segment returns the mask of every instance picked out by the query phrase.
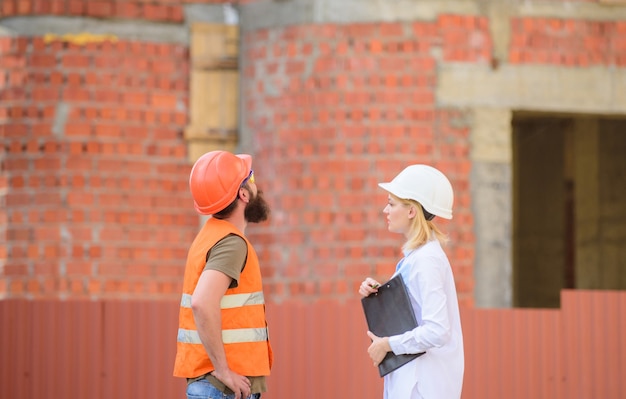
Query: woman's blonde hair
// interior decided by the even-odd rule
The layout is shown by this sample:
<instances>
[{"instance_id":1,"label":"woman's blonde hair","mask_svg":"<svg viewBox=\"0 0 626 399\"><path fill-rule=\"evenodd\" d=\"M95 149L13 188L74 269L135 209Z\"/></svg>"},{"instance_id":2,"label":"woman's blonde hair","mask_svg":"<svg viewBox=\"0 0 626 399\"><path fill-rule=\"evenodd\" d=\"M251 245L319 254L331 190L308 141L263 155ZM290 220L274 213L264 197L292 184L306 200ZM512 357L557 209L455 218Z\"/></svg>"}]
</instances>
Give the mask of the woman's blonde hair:
<instances>
[{"instance_id":1,"label":"woman's blonde hair","mask_svg":"<svg viewBox=\"0 0 626 399\"><path fill-rule=\"evenodd\" d=\"M404 250L413 250L423 245L430 240L433 234L438 241L443 245L448 241L447 235L441 231L433 221L428 221L424 215L423 209L420 203L414 200L408 199L401 199L390 193L389 194L402 204L415 207L416 211L416 215L411 222L409 232L409 236L402 248Z\"/></svg>"}]
</instances>

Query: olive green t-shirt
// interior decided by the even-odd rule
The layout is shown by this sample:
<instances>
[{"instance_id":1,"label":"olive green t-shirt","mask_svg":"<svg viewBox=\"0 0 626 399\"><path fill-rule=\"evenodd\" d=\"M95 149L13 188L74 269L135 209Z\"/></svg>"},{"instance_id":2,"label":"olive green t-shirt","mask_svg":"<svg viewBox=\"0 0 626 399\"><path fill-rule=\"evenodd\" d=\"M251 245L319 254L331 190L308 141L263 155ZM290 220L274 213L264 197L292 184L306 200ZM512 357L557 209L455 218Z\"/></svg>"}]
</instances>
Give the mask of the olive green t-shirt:
<instances>
[{"instance_id":1,"label":"olive green t-shirt","mask_svg":"<svg viewBox=\"0 0 626 399\"><path fill-rule=\"evenodd\" d=\"M214 245L207 254L207 261L203 270L217 270L229 276L232 280L231 284L229 288L234 288L238 286L239 277L244 268L247 257L247 245L243 238L234 234L229 234Z\"/></svg>"},{"instance_id":2,"label":"olive green t-shirt","mask_svg":"<svg viewBox=\"0 0 626 399\"><path fill-rule=\"evenodd\" d=\"M221 272L232 278L232 281L229 288L237 288L240 275L244 267L247 256L247 243L239 236L231 234L221 240L213 246L207 255L207 261L204 270L216 270ZM247 376L251 383L251 393L261 393L267 390L265 376ZM194 378L188 379L189 383L205 378L213 385L226 394L232 394L232 391L216 378L209 374Z\"/></svg>"}]
</instances>

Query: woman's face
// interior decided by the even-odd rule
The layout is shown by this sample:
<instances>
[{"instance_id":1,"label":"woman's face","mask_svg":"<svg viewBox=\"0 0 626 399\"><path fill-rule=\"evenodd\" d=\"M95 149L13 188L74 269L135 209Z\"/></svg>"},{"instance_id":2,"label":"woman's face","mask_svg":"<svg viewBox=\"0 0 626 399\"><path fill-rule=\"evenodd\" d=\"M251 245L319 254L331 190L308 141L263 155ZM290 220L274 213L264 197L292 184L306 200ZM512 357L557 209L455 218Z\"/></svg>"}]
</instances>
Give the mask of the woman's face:
<instances>
[{"instance_id":1,"label":"woman's face","mask_svg":"<svg viewBox=\"0 0 626 399\"><path fill-rule=\"evenodd\" d=\"M406 236L409 232L411 221L414 215L413 207L402 202L398 199L390 195L388 197L388 202L383 211L383 213L387 215L388 231L396 233L400 233Z\"/></svg>"}]
</instances>

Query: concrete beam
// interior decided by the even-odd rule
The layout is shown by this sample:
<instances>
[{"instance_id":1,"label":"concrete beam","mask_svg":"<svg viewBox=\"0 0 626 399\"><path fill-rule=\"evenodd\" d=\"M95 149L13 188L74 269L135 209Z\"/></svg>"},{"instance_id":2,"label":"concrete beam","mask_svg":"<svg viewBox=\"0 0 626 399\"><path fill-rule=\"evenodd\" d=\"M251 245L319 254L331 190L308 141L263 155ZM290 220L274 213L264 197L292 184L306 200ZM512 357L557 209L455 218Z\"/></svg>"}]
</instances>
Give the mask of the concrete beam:
<instances>
[{"instance_id":1,"label":"concrete beam","mask_svg":"<svg viewBox=\"0 0 626 399\"><path fill-rule=\"evenodd\" d=\"M519 2L504 2L500 0L344 0L258 0L240 6L241 12L242 27L245 31L305 24L321 24L366 23L408 21L430 21L436 19L439 14L482 15L491 18L492 23L497 23L492 17L502 17L502 23L509 24L509 16L548 17L567 19L602 20L612 21L626 19L626 7L612 6L593 3L581 3L545 2L541 3Z\"/></svg>"},{"instance_id":2,"label":"concrete beam","mask_svg":"<svg viewBox=\"0 0 626 399\"><path fill-rule=\"evenodd\" d=\"M28 36L39 37L47 34L62 35L87 33L98 35L114 36L120 39L142 41L147 42L176 43L188 45L189 41L188 29L183 25L135 21L118 21L100 20L92 18L68 17L30 16L26 17L13 17L0 20L0 36Z\"/></svg>"},{"instance_id":3,"label":"concrete beam","mask_svg":"<svg viewBox=\"0 0 626 399\"><path fill-rule=\"evenodd\" d=\"M474 107L503 108L516 110L609 114L618 114L623 115L626 111L626 70L606 67L574 68L566 68L555 66L547 66L527 65L521 66L505 65L498 69L493 70L487 66L479 66L463 64L446 64L440 66L436 94L437 104L442 107Z\"/></svg>"},{"instance_id":4,"label":"concrete beam","mask_svg":"<svg viewBox=\"0 0 626 399\"><path fill-rule=\"evenodd\" d=\"M239 22L239 10L234 6L230 4L189 4L184 6L184 11L185 21L187 25L197 22L232 25L237 25Z\"/></svg>"}]
</instances>

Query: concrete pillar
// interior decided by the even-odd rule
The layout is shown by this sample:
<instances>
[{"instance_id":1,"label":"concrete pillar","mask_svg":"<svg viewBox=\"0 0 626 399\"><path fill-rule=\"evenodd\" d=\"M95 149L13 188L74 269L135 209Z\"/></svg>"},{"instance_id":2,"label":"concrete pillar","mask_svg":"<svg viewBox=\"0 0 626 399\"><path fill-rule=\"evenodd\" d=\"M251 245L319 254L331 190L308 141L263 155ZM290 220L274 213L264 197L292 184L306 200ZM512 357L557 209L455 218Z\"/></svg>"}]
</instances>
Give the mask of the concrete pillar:
<instances>
[{"instance_id":1,"label":"concrete pillar","mask_svg":"<svg viewBox=\"0 0 626 399\"><path fill-rule=\"evenodd\" d=\"M475 283L475 300L477 306L488 307L510 307L512 302L511 277L512 270L511 261L511 176L512 148L511 143L512 113L509 109L487 108L475 108L473 112L473 128L470 136L472 149L470 155L472 162L471 191L476 234L480 239L476 242L476 255L474 267Z\"/></svg>"}]
</instances>

